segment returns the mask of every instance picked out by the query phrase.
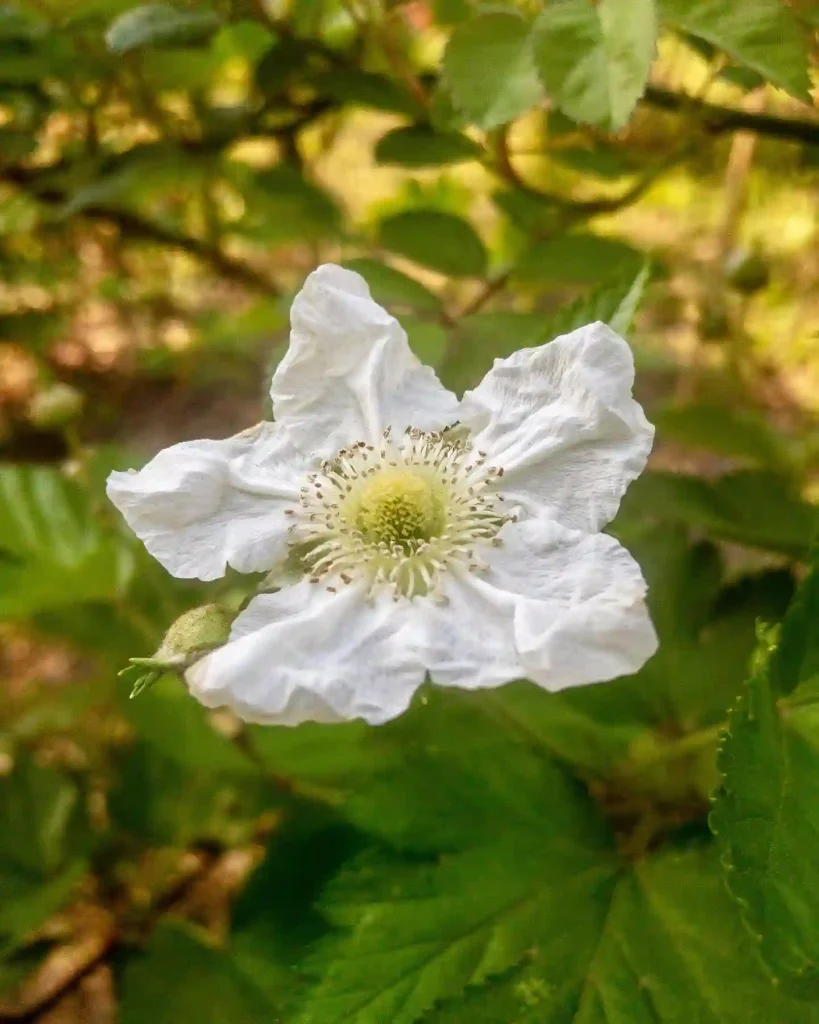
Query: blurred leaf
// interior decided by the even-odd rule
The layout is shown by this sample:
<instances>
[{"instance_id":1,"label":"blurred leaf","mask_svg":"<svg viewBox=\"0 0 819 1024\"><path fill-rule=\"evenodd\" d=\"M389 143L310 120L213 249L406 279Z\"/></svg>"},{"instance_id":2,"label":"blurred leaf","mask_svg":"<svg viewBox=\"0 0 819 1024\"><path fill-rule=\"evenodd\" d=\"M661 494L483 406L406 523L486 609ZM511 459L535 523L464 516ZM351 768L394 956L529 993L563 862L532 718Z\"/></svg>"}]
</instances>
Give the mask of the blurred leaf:
<instances>
[{"instance_id":1,"label":"blurred leaf","mask_svg":"<svg viewBox=\"0 0 819 1024\"><path fill-rule=\"evenodd\" d=\"M697 449L737 458L749 463L772 469L787 469L790 461L787 442L760 414L750 410L735 409L722 405L696 403L683 406L667 406L655 412L652 417L661 437Z\"/></svg>"},{"instance_id":2,"label":"blurred leaf","mask_svg":"<svg viewBox=\"0 0 819 1024\"><path fill-rule=\"evenodd\" d=\"M257 771L251 761L228 739L214 729L208 717L208 712L191 696L179 680L167 675L141 699L131 700L123 696L123 710L139 737L167 758L190 769L245 774Z\"/></svg>"},{"instance_id":3,"label":"blurred leaf","mask_svg":"<svg viewBox=\"0 0 819 1024\"><path fill-rule=\"evenodd\" d=\"M164 3L155 3L136 7L120 15L109 27L105 37L109 49L116 53L124 53L146 45L161 46L199 43L208 40L220 26L220 20L216 12L199 3L197 10L187 9Z\"/></svg>"},{"instance_id":4,"label":"blurred leaf","mask_svg":"<svg viewBox=\"0 0 819 1024\"><path fill-rule=\"evenodd\" d=\"M115 828L114 838L133 837L146 844L184 848L199 842L214 841L229 847L238 846L252 841L260 813L270 806L270 788L261 776L257 779L250 778L246 768L241 774L233 773L219 760L212 768L204 758L195 766L185 759L169 759L151 739L137 743L117 758L108 802L111 820Z\"/></svg>"},{"instance_id":5,"label":"blurred leaf","mask_svg":"<svg viewBox=\"0 0 819 1024\"><path fill-rule=\"evenodd\" d=\"M273 97L280 95L287 86L305 76L309 70L313 51L307 42L296 39L285 38L279 40L266 52L257 65L255 71L255 83L264 96Z\"/></svg>"},{"instance_id":6,"label":"blurred leaf","mask_svg":"<svg viewBox=\"0 0 819 1024\"><path fill-rule=\"evenodd\" d=\"M580 173L608 180L618 179L626 175L634 174L639 169L621 146L598 143L589 148L576 147L564 148L557 148L549 152L550 158Z\"/></svg>"},{"instance_id":7,"label":"blurred leaf","mask_svg":"<svg viewBox=\"0 0 819 1024\"><path fill-rule=\"evenodd\" d=\"M539 16L534 29L534 51L539 74L551 98L563 112L576 121L595 124L618 130L626 125L637 102L643 94L656 50L657 27L654 0L603 0L595 6L585 0L565 0L557 4L550 4Z\"/></svg>"},{"instance_id":8,"label":"blurred leaf","mask_svg":"<svg viewBox=\"0 0 819 1024\"><path fill-rule=\"evenodd\" d=\"M116 599L125 592L133 571L133 553L120 537L97 522L89 498L78 485L51 468L0 466L0 618L22 619L45 610L80 602Z\"/></svg>"},{"instance_id":9,"label":"blurred leaf","mask_svg":"<svg viewBox=\"0 0 819 1024\"><path fill-rule=\"evenodd\" d=\"M625 242L588 233L577 232L534 243L524 254L514 271L515 278L522 282L531 283L553 282L559 284L598 284L604 279L619 276L635 276L644 262L644 255Z\"/></svg>"},{"instance_id":10,"label":"blurred leaf","mask_svg":"<svg viewBox=\"0 0 819 1024\"><path fill-rule=\"evenodd\" d=\"M581 968L584 974L578 987L564 987L565 981L551 965L576 940L570 927L533 950L531 962L492 985L473 989L423 1019L430 1024L564 1024L681 1024L695 1021L702 1024L810 1024L816 1019L812 1008L792 1001L774 988L755 962L752 943L723 887L714 845L702 843L675 848L665 847L636 861L622 874L591 957Z\"/></svg>"},{"instance_id":11,"label":"blurred leaf","mask_svg":"<svg viewBox=\"0 0 819 1024\"><path fill-rule=\"evenodd\" d=\"M700 36L738 61L757 71L769 80L805 102L811 103L806 38L798 22L786 5L778 0L744 0L740 5L725 3L721 0L659 0L660 15L663 20L696 36Z\"/></svg>"},{"instance_id":12,"label":"blurred leaf","mask_svg":"<svg viewBox=\"0 0 819 1024\"><path fill-rule=\"evenodd\" d=\"M379 164L394 165L413 168L441 166L480 158L481 148L470 137L452 132L441 133L419 125L393 129L379 140L375 149L375 158Z\"/></svg>"},{"instance_id":13,"label":"blurred leaf","mask_svg":"<svg viewBox=\"0 0 819 1024\"><path fill-rule=\"evenodd\" d=\"M442 72L456 106L475 124L486 130L509 122L541 101L543 94L535 69L531 51L530 28L524 19L513 10L496 10L477 14L457 27L452 35L443 58Z\"/></svg>"},{"instance_id":14,"label":"blurred leaf","mask_svg":"<svg viewBox=\"0 0 819 1024\"><path fill-rule=\"evenodd\" d=\"M88 867L84 860L78 859L70 862L51 878L47 879L8 875L0 862L0 953L5 958L15 953L24 943L27 937L67 904L76 890L79 883L86 874Z\"/></svg>"},{"instance_id":15,"label":"blurred leaf","mask_svg":"<svg viewBox=\"0 0 819 1024\"><path fill-rule=\"evenodd\" d=\"M397 214L382 220L379 226L379 242L386 248L413 261L445 274L456 276L481 276L486 272L487 254L483 243L471 225L466 221L453 215L433 210L418 209Z\"/></svg>"},{"instance_id":16,"label":"blurred leaf","mask_svg":"<svg viewBox=\"0 0 819 1024\"><path fill-rule=\"evenodd\" d=\"M442 305L441 300L418 281L382 262L367 258L359 258L344 261L344 266L361 274L365 279L375 300L385 306L397 306L432 312L440 311Z\"/></svg>"},{"instance_id":17,"label":"blurred leaf","mask_svg":"<svg viewBox=\"0 0 819 1024\"><path fill-rule=\"evenodd\" d=\"M439 323L410 316L403 316L402 325L407 332L410 346L415 355L426 365L436 369L444 357L447 349L449 338L447 330Z\"/></svg>"},{"instance_id":18,"label":"blurred leaf","mask_svg":"<svg viewBox=\"0 0 819 1024\"><path fill-rule=\"evenodd\" d=\"M79 836L84 820L79 790L72 780L55 769L40 767L29 756L19 755L10 774L0 777L0 860L20 871L44 877L62 866L70 855L72 841Z\"/></svg>"},{"instance_id":19,"label":"blurred leaf","mask_svg":"<svg viewBox=\"0 0 819 1024\"><path fill-rule=\"evenodd\" d=\"M413 117L421 113L418 103L411 93L390 77L357 69L330 70L316 76L313 80L315 87L334 101L367 108L394 113L398 113Z\"/></svg>"},{"instance_id":20,"label":"blurred leaf","mask_svg":"<svg viewBox=\"0 0 819 1024\"><path fill-rule=\"evenodd\" d=\"M646 472L631 485L624 499L622 513L624 517L681 523L714 537L798 558L806 557L817 522L817 509L795 496L788 480L774 473L748 470L725 475L712 482L687 475L663 472Z\"/></svg>"},{"instance_id":21,"label":"blurred leaf","mask_svg":"<svg viewBox=\"0 0 819 1024\"><path fill-rule=\"evenodd\" d=\"M763 636L746 690L733 708L719 754L719 769L724 779L711 815L711 825L723 848L727 887L738 903L770 974L783 989L810 1000L819 997L819 935L815 926L819 905L811 868L813 851L819 844L819 707L815 705L786 711L777 704L777 697L790 692L801 677L807 681L819 669L815 625L819 594L819 570L814 565L784 623L779 644ZM783 679L782 666L798 664L797 677ZM805 661L806 646L812 648L812 657Z\"/></svg>"},{"instance_id":22,"label":"blurred leaf","mask_svg":"<svg viewBox=\"0 0 819 1024\"><path fill-rule=\"evenodd\" d=\"M254 1024L273 1019L273 1008L237 968L227 953L199 939L194 931L180 924L164 923L154 932L144 953L132 958L125 968L122 979L121 1024L179 1024L183 1021L194 1020L201 1024Z\"/></svg>"},{"instance_id":23,"label":"blurred leaf","mask_svg":"<svg viewBox=\"0 0 819 1024\"><path fill-rule=\"evenodd\" d=\"M243 191L247 205L247 211L243 219L231 226L236 232L260 242L291 240L316 239L338 231L339 208L330 194L307 180L296 168L287 164L280 164L261 172L254 173L238 165L231 166L227 172Z\"/></svg>"}]
</instances>

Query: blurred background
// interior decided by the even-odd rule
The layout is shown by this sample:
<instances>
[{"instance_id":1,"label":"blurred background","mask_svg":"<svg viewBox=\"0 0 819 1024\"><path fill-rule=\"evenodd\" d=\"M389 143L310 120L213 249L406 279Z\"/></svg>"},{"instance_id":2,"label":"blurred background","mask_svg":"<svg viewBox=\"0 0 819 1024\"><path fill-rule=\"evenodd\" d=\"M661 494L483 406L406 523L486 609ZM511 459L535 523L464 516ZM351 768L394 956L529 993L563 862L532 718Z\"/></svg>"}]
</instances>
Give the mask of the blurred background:
<instances>
[{"instance_id":1,"label":"blurred background","mask_svg":"<svg viewBox=\"0 0 819 1024\"><path fill-rule=\"evenodd\" d=\"M365 275L376 298L402 320L414 351L457 392L476 384L494 359L596 318L628 325L638 367L637 393L659 431L649 471L632 489L614 526L648 574L663 650L631 687L658 733L681 733L718 722L741 681L758 618L777 619L788 602L811 538L819 480L819 114L802 87L787 90L798 63L786 49L766 61L671 25L664 27L648 90L627 127L614 132L572 120L527 80L500 98L484 95L480 50L444 49L451 35L468 42L471 0L223 2L142 6L122 0L42 0L0 4L0 1019L65 1023L267 1020L245 990L247 976L267 991L279 981L254 943L260 876L245 888L290 797L281 777L293 773L309 787L348 783L369 759L359 727L344 727L340 763L323 763L323 730L241 732L228 715L206 715L170 680L132 702L116 674L131 656L151 654L175 617L203 600L205 588L172 580L144 552L105 501L103 484L110 469L137 465L176 440L227 436L266 417L269 376L286 347L289 303L308 272L321 262L341 262ZM783 7L815 69L817 8L806 0ZM586 737L612 713L590 697L568 695L564 707ZM232 922L243 971L201 937L222 937ZM248 584L231 577L206 593L238 604ZM681 710L672 693L683 676L697 694ZM627 757L633 737L624 726L612 759ZM592 755L580 767L592 781L602 764Z\"/></svg>"}]
</instances>

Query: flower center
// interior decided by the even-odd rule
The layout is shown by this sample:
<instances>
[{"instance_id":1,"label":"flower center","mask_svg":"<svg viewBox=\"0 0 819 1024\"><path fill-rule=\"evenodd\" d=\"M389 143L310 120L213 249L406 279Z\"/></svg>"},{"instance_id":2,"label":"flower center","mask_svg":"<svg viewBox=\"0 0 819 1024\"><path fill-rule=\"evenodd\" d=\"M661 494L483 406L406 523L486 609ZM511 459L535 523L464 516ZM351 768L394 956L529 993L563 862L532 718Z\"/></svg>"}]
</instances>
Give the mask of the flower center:
<instances>
[{"instance_id":1,"label":"flower center","mask_svg":"<svg viewBox=\"0 0 819 1024\"><path fill-rule=\"evenodd\" d=\"M483 544L498 543L497 532L512 517L499 512L497 505L504 500L493 488L504 470L485 466L486 454L473 451L470 445L447 435L410 430L397 443L386 430L379 450L362 441L338 452L335 458L322 464L321 473L311 474L301 492L301 509L291 510L293 547L312 582L325 582L333 592L337 579L346 584L363 579L371 590L386 585L398 596L440 595L441 574L458 566L471 571L485 567L477 551Z\"/></svg>"},{"instance_id":2,"label":"flower center","mask_svg":"<svg viewBox=\"0 0 819 1024\"><path fill-rule=\"evenodd\" d=\"M405 469L383 469L365 482L358 493L353 492L348 499L342 513L353 528L361 533L365 539L377 544L400 545L408 551L419 542L428 541L442 533L446 522L445 497L429 478L425 478L414 467Z\"/></svg>"}]
</instances>

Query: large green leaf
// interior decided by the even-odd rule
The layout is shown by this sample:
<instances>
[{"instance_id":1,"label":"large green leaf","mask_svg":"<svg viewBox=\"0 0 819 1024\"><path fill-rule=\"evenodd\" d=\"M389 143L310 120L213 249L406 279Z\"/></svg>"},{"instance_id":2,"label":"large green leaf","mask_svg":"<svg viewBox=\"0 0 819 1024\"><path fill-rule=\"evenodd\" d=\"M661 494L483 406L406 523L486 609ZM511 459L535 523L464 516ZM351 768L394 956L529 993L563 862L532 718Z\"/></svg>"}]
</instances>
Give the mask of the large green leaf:
<instances>
[{"instance_id":1,"label":"large green leaf","mask_svg":"<svg viewBox=\"0 0 819 1024\"><path fill-rule=\"evenodd\" d=\"M537 20L534 37L535 58L540 76L550 96L562 111L576 121L601 125L616 130L625 125L645 88L655 53L657 27L654 0L603 0L595 5L586 0L565 0L547 5Z\"/></svg>"},{"instance_id":2,"label":"large green leaf","mask_svg":"<svg viewBox=\"0 0 819 1024\"><path fill-rule=\"evenodd\" d=\"M819 674L816 610L819 605L819 570L813 569L785 621L779 646L763 639L747 689L733 708L718 756L722 782L711 817L711 825L723 848L727 885L738 903L770 974L786 989L810 998L819 998L819 894L815 885L813 867L819 844L819 705L793 709L778 703L777 698L792 691L799 682L809 682Z\"/></svg>"},{"instance_id":3,"label":"large green leaf","mask_svg":"<svg viewBox=\"0 0 819 1024\"><path fill-rule=\"evenodd\" d=\"M761 413L708 403L665 406L653 414L653 420L661 438L694 448L736 458L743 462L771 469L787 469L791 460L787 440L771 426Z\"/></svg>"},{"instance_id":4,"label":"large green leaf","mask_svg":"<svg viewBox=\"0 0 819 1024\"><path fill-rule=\"evenodd\" d=\"M120 15L110 26L106 33L106 39L109 49L116 53L125 53L143 46L189 45L205 41L218 29L220 22L218 15L206 5L200 4L197 9L187 9L166 3L155 3L138 6Z\"/></svg>"},{"instance_id":5,"label":"large green leaf","mask_svg":"<svg viewBox=\"0 0 819 1024\"><path fill-rule=\"evenodd\" d=\"M716 852L710 843L675 849L667 848L637 862L622 877L600 929L595 948L579 969L583 978L576 988L554 984L550 965L557 951L566 950L572 941L571 931L552 935L550 944L532 950L531 962L495 984L476 989L424 1019L432 1024L610 1024L816 1024L817 1010L791 1000L772 986L754 961L752 943L722 885Z\"/></svg>"},{"instance_id":6,"label":"large green leaf","mask_svg":"<svg viewBox=\"0 0 819 1024\"><path fill-rule=\"evenodd\" d=\"M125 593L134 565L132 549L122 538L98 522L89 496L75 483L52 468L4 466L0 468L0 619L23 618L42 611L81 602L116 599Z\"/></svg>"},{"instance_id":7,"label":"large green leaf","mask_svg":"<svg viewBox=\"0 0 819 1024\"><path fill-rule=\"evenodd\" d=\"M459 25L453 33L443 58L443 74L455 105L474 123L486 129L507 123L539 102L544 95L533 62L529 24L513 10L497 10L480 13Z\"/></svg>"},{"instance_id":8,"label":"large green leaf","mask_svg":"<svg viewBox=\"0 0 819 1024\"><path fill-rule=\"evenodd\" d=\"M415 209L396 214L381 221L379 228L379 240L384 247L413 261L445 274L456 276L482 276L486 271L487 255L484 245L471 224L459 217L435 210Z\"/></svg>"},{"instance_id":9,"label":"large green leaf","mask_svg":"<svg viewBox=\"0 0 819 1024\"><path fill-rule=\"evenodd\" d=\"M273 1007L245 977L227 953L201 941L194 932L180 925L163 924L153 935L146 951L127 963L122 980L121 1021L125 1024L176 1024L194 1020L201 1024L259 1024L263 1021L274 1021Z\"/></svg>"},{"instance_id":10,"label":"large green leaf","mask_svg":"<svg viewBox=\"0 0 819 1024\"><path fill-rule=\"evenodd\" d=\"M326 940L314 961L314 969L323 971L322 981L311 994L300 1020L307 1024L383 1024L414 1024L438 1001L524 961L535 948L549 949L548 981L564 990L577 985L601 925L618 864L604 825L583 791L525 744L513 742L490 716L479 726L477 712L467 716L471 729L450 719L458 734L440 732L438 722L418 745L405 770L382 782L383 796L392 791L392 802L382 805L383 833L432 845L436 839L454 847L466 841L467 848L434 864L408 864L376 854L363 857L334 880L322 904L332 923L348 933ZM436 754L434 736L446 736L450 756Z\"/></svg>"},{"instance_id":11,"label":"large green leaf","mask_svg":"<svg viewBox=\"0 0 819 1024\"><path fill-rule=\"evenodd\" d=\"M660 15L664 21L702 38L723 50L736 60L757 71L772 82L806 102L810 102L810 80L808 70L807 37L794 15L781 0L742 0L741 4L720 0L659 0Z\"/></svg>"}]
</instances>

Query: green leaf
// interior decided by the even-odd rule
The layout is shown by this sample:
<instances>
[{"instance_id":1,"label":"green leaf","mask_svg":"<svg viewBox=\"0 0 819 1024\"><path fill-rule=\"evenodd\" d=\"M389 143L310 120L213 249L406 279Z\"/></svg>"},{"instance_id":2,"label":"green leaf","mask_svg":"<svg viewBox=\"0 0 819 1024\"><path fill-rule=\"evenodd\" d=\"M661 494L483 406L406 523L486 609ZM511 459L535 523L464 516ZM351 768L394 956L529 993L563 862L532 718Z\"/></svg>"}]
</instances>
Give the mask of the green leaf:
<instances>
[{"instance_id":1,"label":"green leaf","mask_svg":"<svg viewBox=\"0 0 819 1024\"><path fill-rule=\"evenodd\" d=\"M550 944L533 950L531 962L491 986L475 989L425 1018L425 1024L614 1024L809 1024L816 1021L816 1011L777 992L754 962L752 943L722 885L717 856L711 843L664 849L638 861L621 877L591 956L579 966L583 979L577 988L564 987L554 978L551 962L556 950L565 950L572 940L571 933L551 934Z\"/></svg>"},{"instance_id":2,"label":"green leaf","mask_svg":"<svg viewBox=\"0 0 819 1024\"><path fill-rule=\"evenodd\" d=\"M350 934L328 939L314 960L315 969L326 968L321 982L309 998L299 1024L383 1024L414 1024L436 1003L511 967L541 947L553 953L549 967L552 984L568 987L578 984L578 974L593 948L618 866L605 828L583 791L525 745L515 742L490 719L475 731L481 713L478 708L459 724L454 718L447 723L458 728L457 738L439 731L439 721L412 751L407 768L383 784L397 822L382 829L397 838L406 836L430 845L449 834L454 846L467 839L472 848L444 858L436 865L409 864L367 855L333 882L322 904L332 923ZM431 737L446 736L450 756L436 751ZM492 760L496 754L510 755L507 760Z\"/></svg>"},{"instance_id":3,"label":"green leaf","mask_svg":"<svg viewBox=\"0 0 819 1024\"><path fill-rule=\"evenodd\" d=\"M364 277L376 301L388 307L394 306L422 311L439 312L443 304L440 299L419 282L398 270L380 261L368 258L358 258L344 261L343 265L347 268L355 271Z\"/></svg>"},{"instance_id":4,"label":"green leaf","mask_svg":"<svg viewBox=\"0 0 819 1024\"><path fill-rule=\"evenodd\" d=\"M121 54L145 46L191 45L205 41L211 37L220 26L220 20L215 11L200 6L197 10L179 8L165 3L140 5L120 15L108 28L105 38L110 51Z\"/></svg>"},{"instance_id":5,"label":"green leaf","mask_svg":"<svg viewBox=\"0 0 819 1024\"><path fill-rule=\"evenodd\" d=\"M20 756L11 773L0 778L0 861L22 872L43 877L58 869L68 858L73 839L79 837L84 821L79 792L72 780L56 770L39 766L30 757Z\"/></svg>"},{"instance_id":6,"label":"green leaf","mask_svg":"<svg viewBox=\"0 0 819 1024\"><path fill-rule=\"evenodd\" d=\"M272 1006L244 976L227 953L201 941L192 930L180 924L162 924L153 934L145 953L134 958L126 965L122 979L121 1024L177 1024L188 1020L203 1024L255 1024L274 1020Z\"/></svg>"},{"instance_id":7,"label":"green leaf","mask_svg":"<svg viewBox=\"0 0 819 1024\"><path fill-rule=\"evenodd\" d=\"M777 695L818 673L815 608L819 602L819 571L815 568L802 586L796 604L786 617L778 647L763 637L746 690L732 710L717 761L723 780L709 821L723 848L727 886L738 903L770 974L787 990L806 998L819 998L819 933L816 928L819 900L812 867L819 840L819 706L789 709L777 703Z\"/></svg>"},{"instance_id":8,"label":"green leaf","mask_svg":"<svg viewBox=\"0 0 819 1024\"><path fill-rule=\"evenodd\" d=\"M534 51L539 74L550 96L560 109L575 121L595 124L617 130L626 125L637 102L644 92L655 53L657 28L654 0L603 0L594 6L589 0L564 0L550 5L539 15L534 32Z\"/></svg>"},{"instance_id":9,"label":"green leaf","mask_svg":"<svg viewBox=\"0 0 819 1024\"><path fill-rule=\"evenodd\" d=\"M392 129L376 143L375 160L380 164L414 168L442 166L480 158L481 147L467 136L453 132L437 132L430 128L420 125Z\"/></svg>"},{"instance_id":10,"label":"green leaf","mask_svg":"<svg viewBox=\"0 0 819 1024\"><path fill-rule=\"evenodd\" d=\"M335 101L357 106L415 117L422 113L414 96L394 79L388 76L366 71L356 68L346 68L324 72L312 79L315 87Z\"/></svg>"},{"instance_id":11,"label":"green leaf","mask_svg":"<svg viewBox=\"0 0 819 1024\"><path fill-rule=\"evenodd\" d=\"M473 123L486 130L509 122L541 101L544 95L535 70L531 48L530 27L522 17L512 10L497 10L478 14L457 27L451 37L443 58L443 75L455 104Z\"/></svg>"},{"instance_id":12,"label":"green leaf","mask_svg":"<svg viewBox=\"0 0 819 1024\"><path fill-rule=\"evenodd\" d=\"M487 265L487 253L482 241L468 222L454 215L434 210L415 209L391 216L381 221L379 228L379 242L386 248L413 261L445 274L455 276L484 276Z\"/></svg>"},{"instance_id":13,"label":"green leaf","mask_svg":"<svg viewBox=\"0 0 819 1024\"><path fill-rule=\"evenodd\" d=\"M124 594L132 574L134 562L131 548L118 536L98 523L88 496L77 485L52 468L0 466L0 618L22 619L35 613L80 602L115 599Z\"/></svg>"},{"instance_id":14,"label":"green leaf","mask_svg":"<svg viewBox=\"0 0 819 1024\"><path fill-rule=\"evenodd\" d=\"M667 406L654 413L653 420L661 437L693 448L739 459L746 463L773 469L789 469L790 455L786 439L776 431L759 412L706 403L693 403L687 405Z\"/></svg>"},{"instance_id":15,"label":"green leaf","mask_svg":"<svg viewBox=\"0 0 819 1024\"><path fill-rule=\"evenodd\" d=\"M87 873L88 866L83 859L75 859L50 879L9 875L5 866L0 863L0 888L3 898L0 908L0 952L4 958L12 955L24 944L27 937L67 904L77 888L78 884Z\"/></svg>"},{"instance_id":16,"label":"green leaf","mask_svg":"<svg viewBox=\"0 0 819 1024\"><path fill-rule=\"evenodd\" d=\"M728 474L712 482L681 473L646 472L631 485L620 508L624 519L651 519L682 523L717 538L798 558L806 557L817 522L817 509L799 498L788 479L772 472L746 470Z\"/></svg>"},{"instance_id":17,"label":"green leaf","mask_svg":"<svg viewBox=\"0 0 819 1024\"><path fill-rule=\"evenodd\" d=\"M232 227L239 233L263 243L323 238L338 231L339 209L331 195L305 178L298 169L287 164L280 164L261 172L256 172L233 162L226 170L227 174L242 191L247 209L245 216Z\"/></svg>"},{"instance_id":18,"label":"green leaf","mask_svg":"<svg viewBox=\"0 0 819 1024\"><path fill-rule=\"evenodd\" d=\"M140 738L168 759L193 770L246 774L256 772L253 763L231 741L217 732L211 724L207 711L189 694L183 684L175 677L167 676L155 684L140 700L131 700L123 693L124 713Z\"/></svg>"},{"instance_id":19,"label":"green leaf","mask_svg":"<svg viewBox=\"0 0 819 1024\"><path fill-rule=\"evenodd\" d=\"M514 271L514 278L522 283L593 284L620 276L636 276L645 260L645 256L625 242L589 233L576 232L534 243L524 254Z\"/></svg>"},{"instance_id":20,"label":"green leaf","mask_svg":"<svg viewBox=\"0 0 819 1024\"><path fill-rule=\"evenodd\" d=\"M739 4L713 0L658 0L662 20L693 35L701 37L724 51L734 59L758 72L773 83L806 102L811 103L806 35L794 15L781 0L744 0Z\"/></svg>"}]
</instances>

